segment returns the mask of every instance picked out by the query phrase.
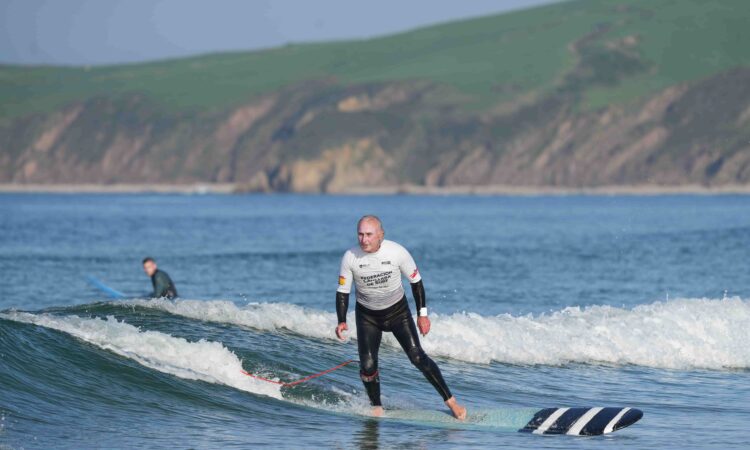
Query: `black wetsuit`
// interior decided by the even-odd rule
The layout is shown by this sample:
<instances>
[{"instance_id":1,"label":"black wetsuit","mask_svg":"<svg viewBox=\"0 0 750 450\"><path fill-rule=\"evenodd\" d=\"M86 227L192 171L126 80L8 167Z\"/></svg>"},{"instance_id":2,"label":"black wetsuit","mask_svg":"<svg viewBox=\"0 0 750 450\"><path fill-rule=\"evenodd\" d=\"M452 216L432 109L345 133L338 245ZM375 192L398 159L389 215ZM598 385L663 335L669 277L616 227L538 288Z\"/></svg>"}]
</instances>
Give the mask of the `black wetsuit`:
<instances>
[{"instance_id":1,"label":"black wetsuit","mask_svg":"<svg viewBox=\"0 0 750 450\"><path fill-rule=\"evenodd\" d=\"M166 272L157 269L155 273L151 277L153 288L152 298L160 298L165 297L171 299L176 298L178 295L174 284L169 276Z\"/></svg>"},{"instance_id":2,"label":"black wetsuit","mask_svg":"<svg viewBox=\"0 0 750 450\"><path fill-rule=\"evenodd\" d=\"M436 363L428 357L421 347L416 326L405 296L399 302L383 310L371 310L358 303L355 308L355 313L360 364L360 375L372 405L381 406L379 373L378 368L378 354L383 332L392 332L414 366L417 367L442 397L444 401L453 397ZM338 292L336 301L339 323L346 321L346 312L348 308L349 294ZM420 281L411 285L418 310L425 307L424 284Z\"/></svg>"}]
</instances>

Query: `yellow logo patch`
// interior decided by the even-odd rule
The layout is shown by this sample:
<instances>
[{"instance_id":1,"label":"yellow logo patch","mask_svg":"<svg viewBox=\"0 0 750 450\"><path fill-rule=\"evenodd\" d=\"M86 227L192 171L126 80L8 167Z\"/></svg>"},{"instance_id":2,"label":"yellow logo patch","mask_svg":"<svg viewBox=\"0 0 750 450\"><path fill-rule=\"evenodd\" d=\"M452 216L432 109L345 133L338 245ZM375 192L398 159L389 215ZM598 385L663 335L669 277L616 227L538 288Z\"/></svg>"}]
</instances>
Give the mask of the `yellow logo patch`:
<instances>
[{"instance_id":1,"label":"yellow logo patch","mask_svg":"<svg viewBox=\"0 0 750 450\"><path fill-rule=\"evenodd\" d=\"M343 276L339 276L339 279L338 284L342 286L346 284L346 278Z\"/></svg>"}]
</instances>

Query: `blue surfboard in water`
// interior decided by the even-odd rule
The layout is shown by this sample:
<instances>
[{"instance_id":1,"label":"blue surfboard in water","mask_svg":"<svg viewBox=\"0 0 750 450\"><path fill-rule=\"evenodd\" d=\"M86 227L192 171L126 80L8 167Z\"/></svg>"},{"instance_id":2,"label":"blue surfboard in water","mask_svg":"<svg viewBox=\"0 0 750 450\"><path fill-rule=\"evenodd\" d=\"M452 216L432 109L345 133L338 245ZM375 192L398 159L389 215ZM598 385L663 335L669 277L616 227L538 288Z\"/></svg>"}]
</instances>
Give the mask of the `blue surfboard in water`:
<instances>
[{"instance_id":1,"label":"blue surfboard in water","mask_svg":"<svg viewBox=\"0 0 750 450\"><path fill-rule=\"evenodd\" d=\"M110 287L105 284L97 278L93 276L89 275L86 278L86 279L90 285L100 291L106 295L110 298L115 299L124 299L128 297L125 294Z\"/></svg>"}]
</instances>

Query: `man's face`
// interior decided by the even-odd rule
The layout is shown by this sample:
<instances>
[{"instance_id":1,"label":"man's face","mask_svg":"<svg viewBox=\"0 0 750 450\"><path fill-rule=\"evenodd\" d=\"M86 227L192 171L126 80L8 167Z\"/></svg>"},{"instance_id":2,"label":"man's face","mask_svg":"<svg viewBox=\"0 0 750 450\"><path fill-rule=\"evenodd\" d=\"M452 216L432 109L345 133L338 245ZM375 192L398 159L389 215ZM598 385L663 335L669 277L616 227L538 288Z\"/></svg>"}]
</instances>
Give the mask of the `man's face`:
<instances>
[{"instance_id":1,"label":"man's face","mask_svg":"<svg viewBox=\"0 0 750 450\"><path fill-rule=\"evenodd\" d=\"M384 234L382 229L376 221L370 220L364 220L358 224L358 238L360 247L364 252L371 253L377 252L379 249L383 240Z\"/></svg>"},{"instance_id":2,"label":"man's face","mask_svg":"<svg viewBox=\"0 0 750 450\"><path fill-rule=\"evenodd\" d=\"M149 277L153 276L153 275L157 269L157 266L155 262L151 261L147 261L147 262L143 264L144 271Z\"/></svg>"}]
</instances>

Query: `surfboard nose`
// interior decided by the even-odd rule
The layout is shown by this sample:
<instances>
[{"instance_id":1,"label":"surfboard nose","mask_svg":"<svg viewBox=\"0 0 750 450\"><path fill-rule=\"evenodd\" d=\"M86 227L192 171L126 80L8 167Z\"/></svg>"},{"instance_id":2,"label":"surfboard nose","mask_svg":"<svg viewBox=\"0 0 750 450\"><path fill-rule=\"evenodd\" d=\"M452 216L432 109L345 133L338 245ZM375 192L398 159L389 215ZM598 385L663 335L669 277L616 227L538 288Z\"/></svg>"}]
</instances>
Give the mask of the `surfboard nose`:
<instances>
[{"instance_id":1,"label":"surfboard nose","mask_svg":"<svg viewBox=\"0 0 750 450\"><path fill-rule=\"evenodd\" d=\"M574 408L549 408L543 409L534 414L533 418L519 431L537 434L554 434L585 435L590 436L610 433L631 425L642 418L643 412L638 409L627 407L578 407Z\"/></svg>"},{"instance_id":2,"label":"surfboard nose","mask_svg":"<svg viewBox=\"0 0 750 450\"><path fill-rule=\"evenodd\" d=\"M620 419L613 427L611 431L615 431L626 427L638 421L643 417L643 413L640 409L630 408ZM605 433L607 432L605 429Z\"/></svg>"}]
</instances>

